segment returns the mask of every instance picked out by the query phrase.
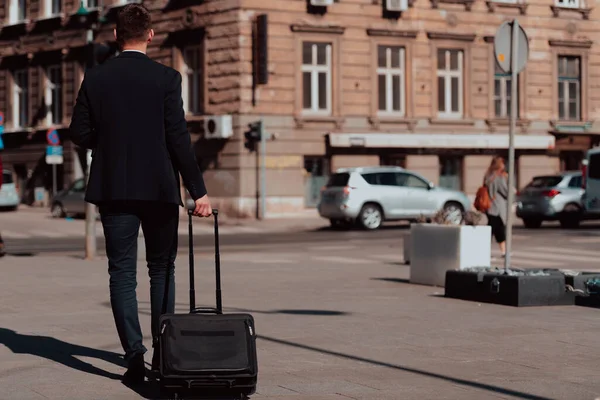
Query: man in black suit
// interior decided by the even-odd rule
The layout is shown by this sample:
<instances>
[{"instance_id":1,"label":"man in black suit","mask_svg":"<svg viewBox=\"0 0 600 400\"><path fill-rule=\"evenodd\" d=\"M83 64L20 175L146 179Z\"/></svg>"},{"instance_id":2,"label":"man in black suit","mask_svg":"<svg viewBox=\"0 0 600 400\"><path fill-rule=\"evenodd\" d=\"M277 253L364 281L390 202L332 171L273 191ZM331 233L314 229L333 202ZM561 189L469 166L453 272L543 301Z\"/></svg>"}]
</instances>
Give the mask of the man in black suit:
<instances>
[{"instance_id":1,"label":"man in black suit","mask_svg":"<svg viewBox=\"0 0 600 400\"><path fill-rule=\"evenodd\" d=\"M91 168L85 201L98 205L104 230L109 269L111 305L119 337L129 366L124 379L140 383L145 377L143 338L138 317L136 293L136 275L137 241L140 223L144 233L151 290L151 322L154 352L152 363L153 370L158 367L158 318L163 312L174 313L174 264L177 248L180 197L179 172L195 204L194 215L208 217L212 212L201 172L194 153L184 114L181 91L182 80L180 72L153 61L144 53L154 36L149 12L140 4L130 4L123 8L117 16L115 38L122 51L119 56L87 71L77 98L70 127L72 141L79 146L93 150Z\"/></svg>"}]
</instances>

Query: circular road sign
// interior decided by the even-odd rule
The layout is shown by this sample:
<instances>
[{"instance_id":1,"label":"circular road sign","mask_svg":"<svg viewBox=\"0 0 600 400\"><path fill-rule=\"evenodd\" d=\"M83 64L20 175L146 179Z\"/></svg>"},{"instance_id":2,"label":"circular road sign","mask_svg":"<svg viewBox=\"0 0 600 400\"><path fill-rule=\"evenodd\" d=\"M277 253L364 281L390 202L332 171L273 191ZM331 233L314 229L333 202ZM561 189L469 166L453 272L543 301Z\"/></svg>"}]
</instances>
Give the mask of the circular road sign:
<instances>
[{"instance_id":1,"label":"circular road sign","mask_svg":"<svg viewBox=\"0 0 600 400\"><path fill-rule=\"evenodd\" d=\"M496 59L499 66L505 73L512 73L512 40L513 24L517 22L517 35L516 72L519 73L526 65L529 53L529 42L526 33L516 20L504 22L500 27L497 32L494 39L494 50Z\"/></svg>"},{"instance_id":2,"label":"circular road sign","mask_svg":"<svg viewBox=\"0 0 600 400\"><path fill-rule=\"evenodd\" d=\"M56 129L49 129L47 132L47 141L49 145L56 146L60 144L60 140L57 132Z\"/></svg>"}]
</instances>

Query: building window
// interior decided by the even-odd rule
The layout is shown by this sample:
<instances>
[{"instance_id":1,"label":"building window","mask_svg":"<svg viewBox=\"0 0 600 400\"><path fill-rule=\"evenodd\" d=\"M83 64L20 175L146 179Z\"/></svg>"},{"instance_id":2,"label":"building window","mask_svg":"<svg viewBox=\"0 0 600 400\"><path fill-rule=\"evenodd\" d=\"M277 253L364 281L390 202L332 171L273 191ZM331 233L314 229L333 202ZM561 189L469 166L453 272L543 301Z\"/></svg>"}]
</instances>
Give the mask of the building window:
<instances>
[{"instance_id":1,"label":"building window","mask_svg":"<svg viewBox=\"0 0 600 400\"><path fill-rule=\"evenodd\" d=\"M406 156L403 154L383 154L385 155L380 155L380 165L383 166L396 166L404 168L406 168Z\"/></svg>"},{"instance_id":2,"label":"building window","mask_svg":"<svg viewBox=\"0 0 600 400\"><path fill-rule=\"evenodd\" d=\"M580 58L573 56L559 56L558 63L558 108L559 120L580 120L581 116L580 112L581 106L581 73Z\"/></svg>"},{"instance_id":3,"label":"building window","mask_svg":"<svg viewBox=\"0 0 600 400\"><path fill-rule=\"evenodd\" d=\"M47 68L46 73L47 83L46 87L45 100L47 112L47 124L60 124L62 121L62 70L60 65L54 65Z\"/></svg>"},{"instance_id":4,"label":"building window","mask_svg":"<svg viewBox=\"0 0 600 400\"><path fill-rule=\"evenodd\" d=\"M555 0L555 2L556 6L560 7L569 8L578 8L580 7L579 0Z\"/></svg>"},{"instance_id":5,"label":"building window","mask_svg":"<svg viewBox=\"0 0 600 400\"><path fill-rule=\"evenodd\" d=\"M203 112L204 93L202 76L203 64L203 46L193 46L191 47L186 47L183 52L184 66L185 71L183 75L182 90L182 95L184 102L184 107L186 113L195 114L199 114Z\"/></svg>"},{"instance_id":6,"label":"building window","mask_svg":"<svg viewBox=\"0 0 600 400\"><path fill-rule=\"evenodd\" d=\"M378 46L378 66L377 70L378 80L378 109L380 114L392 114L400 116L405 115L405 51L403 47Z\"/></svg>"},{"instance_id":7,"label":"building window","mask_svg":"<svg viewBox=\"0 0 600 400\"><path fill-rule=\"evenodd\" d=\"M459 50L439 49L437 54L438 112L439 117L448 118L461 118L463 115L463 51Z\"/></svg>"},{"instance_id":8,"label":"building window","mask_svg":"<svg viewBox=\"0 0 600 400\"><path fill-rule=\"evenodd\" d=\"M440 166L439 181L439 186L442 187L460 191L462 188L462 184L463 156L440 156L439 159Z\"/></svg>"},{"instance_id":9,"label":"building window","mask_svg":"<svg viewBox=\"0 0 600 400\"><path fill-rule=\"evenodd\" d=\"M13 126L16 128L22 128L27 126L29 117L28 96L28 77L27 70L18 70L13 73Z\"/></svg>"},{"instance_id":10,"label":"building window","mask_svg":"<svg viewBox=\"0 0 600 400\"><path fill-rule=\"evenodd\" d=\"M323 43L303 42L303 49L302 76L303 84L303 110L310 113L327 114L331 114L332 90L332 79L331 75L332 55L332 47L330 43Z\"/></svg>"},{"instance_id":11,"label":"building window","mask_svg":"<svg viewBox=\"0 0 600 400\"><path fill-rule=\"evenodd\" d=\"M27 16L27 12L26 5L27 5L26 0L9 0L9 24L14 24L19 23L25 21Z\"/></svg>"},{"instance_id":12,"label":"building window","mask_svg":"<svg viewBox=\"0 0 600 400\"><path fill-rule=\"evenodd\" d=\"M511 99L512 95L511 88L512 77L510 73L506 73L501 70L497 63L495 63L494 88L494 102L495 116L498 118L507 118L510 116L511 106ZM518 92L518 87L517 90L517 104L519 99ZM517 118L519 112L517 105ZM518 83L518 77L517 79L517 85Z\"/></svg>"},{"instance_id":13,"label":"building window","mask_svg":"<svg viewBox=\"0 0 600 400\"><path fill-rule=\"evenodd\" d=\"M61 0L44 0L44 5L46 12L46 16L49 17L55 16L61 13L62 9L61 2Z\"/></svg>"}]
</instances>

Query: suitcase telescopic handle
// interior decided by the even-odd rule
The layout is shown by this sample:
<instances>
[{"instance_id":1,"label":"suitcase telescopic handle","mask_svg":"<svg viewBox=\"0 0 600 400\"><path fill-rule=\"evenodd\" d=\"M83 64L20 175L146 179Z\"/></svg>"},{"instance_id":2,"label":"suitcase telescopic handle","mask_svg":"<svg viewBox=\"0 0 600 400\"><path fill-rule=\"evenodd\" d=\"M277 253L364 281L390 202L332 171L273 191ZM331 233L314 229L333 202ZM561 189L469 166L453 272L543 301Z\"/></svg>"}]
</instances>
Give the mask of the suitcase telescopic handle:
<instances>
[{"instance_id":1,"label":"suitcase telescopic handle","mask_svg":"<svg viewBox=\"0 0 600 400\"><path fill-rule=\"evenodd\" d=\"M220 249L218 223L218 209L212 209L212 213L214 220L214 233L215 255L216 301L216 308L204 307L196 308L195 293L194 259L193 238L193 223L192 219L193 213L193 209L188 209L189 252L189 269L190 289L189 293L190 301L190 313L222 314L221 274L220 267Z\"/></svg>"}]
</instances>

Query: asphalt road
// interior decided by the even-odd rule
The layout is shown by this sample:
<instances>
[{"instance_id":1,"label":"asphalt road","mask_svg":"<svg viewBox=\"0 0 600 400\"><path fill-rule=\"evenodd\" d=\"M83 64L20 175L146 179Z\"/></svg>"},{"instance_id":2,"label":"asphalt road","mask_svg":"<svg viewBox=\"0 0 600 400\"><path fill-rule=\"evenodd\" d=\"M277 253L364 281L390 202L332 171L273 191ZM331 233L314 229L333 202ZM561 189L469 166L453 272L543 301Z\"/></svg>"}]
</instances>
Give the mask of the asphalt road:
<instances>
[{"instance_id":1,"label":"asphalt road","mask_svg":"<svg viewBox=\"0 0 600 400\"><path fill-rule=\"evenodd\" d=\"M245 233L225 235L220 236L220 244L222 249L229 251L267 251L284 248L295 248L315 243L328 242L337 242L351 240L359 240L367 243L373 241L381 243L397 241L408 233L408 227L394 227L368 232L358 230L346 231L339 231L325 228L291 232ZM6 239L6 247L9 254L35 254L48 253L63 254L68 253L83 254L85 243L84 237L49 238L45 237L38 238L16 239ZM211 234L200 234L194 236L194 248L204 251L214 248L214 240ZM179 235L179 251L187 251L188 245L188 235ZM99 253L104 253L104 242L100 236L97 243Z\"/></svg>"},{"instance_id":2,"label":"asphalt road","mask_svg":"<svg viewBox=\"0 0 600 400\"><path fill-rule=\"evenodd\" d=\"M359 229L345 230L334 230L328 227L314 228L288 232L242 233L220 235L221 250L229 252L244 251L268 252L304 248L313 244L328 243L343 243L351 241L357 246L376 246L399 245L409 232L408 225L388 225L377 231L364 231ZM567 245L587 251L598 249L600 244L600 224L587 224L576 230L564 230L555 225L549 224L539 229L527 229L521 226L514 226L514 249L543 245L558 248ZM85 242L83 237L63 237L59 238L41 237L5 239L8 253L15 255L61 254L83 255ZM211 251L214 245L213 236L207 233L194 235L194 248L200 251ZM179 252L187 252L188 236L179 234ZM97 238L98 253L104 255L104 243L101 236Z\"/></svg>"}]
</instances>

